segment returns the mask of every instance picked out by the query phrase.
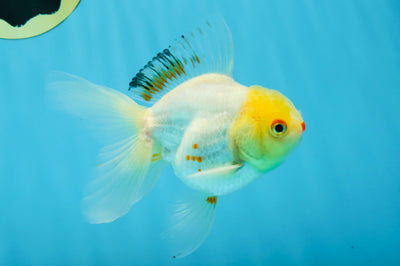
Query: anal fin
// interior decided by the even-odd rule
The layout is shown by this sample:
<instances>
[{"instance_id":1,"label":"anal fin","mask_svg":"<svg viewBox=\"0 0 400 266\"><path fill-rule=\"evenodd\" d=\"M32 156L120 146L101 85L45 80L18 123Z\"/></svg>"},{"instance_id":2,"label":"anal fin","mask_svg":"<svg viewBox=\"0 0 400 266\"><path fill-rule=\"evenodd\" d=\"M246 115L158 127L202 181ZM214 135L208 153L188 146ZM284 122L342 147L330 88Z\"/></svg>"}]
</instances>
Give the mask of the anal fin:
<instances>
[{"instance_id":1,"label":"anal fin","mask_svg":"<svg viewBox=\"0 0 400 266\"><path fill-rule=\"evenodd\" d=\"M173 213L169 222L169 229L163 234L167 241L173 258L182 258L192 253L205 241L211 230L215 217L215 213L217 201L217 197L204 194L197 194L187 201L174 205Z\"/></svg>"}]
</instances>

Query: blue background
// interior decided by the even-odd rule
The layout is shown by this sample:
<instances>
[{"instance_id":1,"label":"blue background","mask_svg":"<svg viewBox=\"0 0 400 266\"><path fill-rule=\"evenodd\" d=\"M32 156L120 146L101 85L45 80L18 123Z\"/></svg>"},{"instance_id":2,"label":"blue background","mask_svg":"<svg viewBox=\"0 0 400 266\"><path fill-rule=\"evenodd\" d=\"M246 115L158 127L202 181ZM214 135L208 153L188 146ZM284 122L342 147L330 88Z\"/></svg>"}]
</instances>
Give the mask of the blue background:
<instances>
[{"instance_id":1,"label":"blue background","mask_svg":"<svg viewBox=\"0 0 400 266\"><path fill-rule=\"evenodd\" d=\"M40 36L23 40L0 40L0 264L33 265L91 265L211 264L326 265L400 265L400 124L398 103L400 94L400 2L395 0L369 1L357 0L179 1L131 1L83 0L70 17L56 28ZM222 14L231 29L235 48L235 80L246 85L258 84L281 91L290 98L301 111L307 126L302 143L283 165L247 187L220 200L214 226L209 237L195 253L178 261L168 256L166 245L160 238L172 193L182 185L168 167L154 190L133 208L127 215L111 224L91 225L85 222L80 211L80 199L100 147L78 120L50 108L45 99L45 80L50 71L59 70L75 74L98 84L103 84L127 93L129 80L143 65L175 38L186 32L214 13Z\"/></svg>"}]
</instances>

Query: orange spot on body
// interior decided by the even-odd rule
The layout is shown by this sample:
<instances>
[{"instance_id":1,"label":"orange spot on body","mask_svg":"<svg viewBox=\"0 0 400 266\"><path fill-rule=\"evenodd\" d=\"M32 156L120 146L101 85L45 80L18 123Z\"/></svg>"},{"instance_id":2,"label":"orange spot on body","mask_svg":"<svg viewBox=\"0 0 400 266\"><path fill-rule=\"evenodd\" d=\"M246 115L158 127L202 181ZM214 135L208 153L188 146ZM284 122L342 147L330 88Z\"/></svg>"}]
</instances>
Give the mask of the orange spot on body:
<instances>
[{"instance_id":1,"label":"orange spot on body","mask_svg":"<svg viewBox=\"0 0 400 266\"><path fill-rule=\"evenodd\" d=\"M198 169L198 172L201 172L201 169Z\"/></svg>"},{"instance_id":2,"label":"orange spot on body","mask_svg":"<svg viewBox=\"0 0 400 266\"><path fill-rule=\"evenodd\" d=\"M196 60L200 65L200 61L197 55L195 55Z\"/></svg>"},{"instance_id":3,"label":"orange spot on body","mask_svg":"<svg viewBox=\"0 0 400 266\"><path fill-rule=\"evenodd\" d=\"M191 156L190 158L190 155L186 155L186 160L190 160Z\"/></svg>"},{"instance_id":4,"label":"orange spot on body","mask_svg":"<svg viewBox=\"0 0 400 266\"><path fill-rule=\"evenodd\" d=\"M213 196L214 197L208 197L207 200L208 203L213 204L215 205L217 201L217 197Z\"/></svg>"},{"instance_id":5,"label":"orange spot on body","mask_svg":"<svg viewBox=\"0 0 400 266\"><path fill-rule=\"evenodd\" d=\"M197 156L197 161L200 163L203 161L201 156L199 156L198 158Z\"/></svg>"},{"instance_id":6,"label":"orange spot on body","mask_svg":"<svg viewBox=\"0 0 400 266\"><path fill-rule=\"evenodd\" d=\"M193 149L197 149L198 148L198 144L196 143L194 144L193 145Z\"/></svg>"},{"instance_id":7,"label":"orange spot on body","mask_svg":"<svg viewBox=\"0 0 400 266\"><path fill-rule=\"evenodd\" d=\"M192 161L196 161L196 158L197 157L193 156L191 157Z\"/></svg>"}]
</instances>

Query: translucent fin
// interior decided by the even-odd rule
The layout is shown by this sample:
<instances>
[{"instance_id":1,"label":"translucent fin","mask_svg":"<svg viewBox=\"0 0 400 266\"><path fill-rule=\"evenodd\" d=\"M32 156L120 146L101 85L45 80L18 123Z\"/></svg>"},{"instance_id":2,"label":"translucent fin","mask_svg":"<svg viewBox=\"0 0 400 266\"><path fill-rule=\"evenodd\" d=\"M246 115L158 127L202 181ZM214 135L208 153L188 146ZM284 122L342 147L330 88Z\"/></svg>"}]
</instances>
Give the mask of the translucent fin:
<instances>
[{"instance_id":1,"label":"translucent fin","mask_svg":"<svg viewBox=\"0 0 400 266\"><path fill-rule=\"evenodd\" d=\"M230 165L212 169L197 173L188 176L188 178L194 178L199 180L200 179L214 177L221 177L235 174L237 169L241 167L241 165L239 164L233 164L235 165Z\"/></svg>"},{"instance_id":2,"label":"translucent fin","mask_svg":"<svg viewBox=\"0 0 400 266\"><path fill-rule=\"evenodd\" d=\"M152 151L151 147L145 142L140 140L139 137L135 136L122 141L119 143L105 147L99 155L100 161L105 162L96 168L95 175L95 179L88 186L86 196L82 201L82 211L89 223L100 223L111 222L127 213L133 204L140 200L145 193L149 191L153 187L157 180L158 176L148 176L147 174L150 166ZM152 179L146 180L147 177Z\"/></svg>"},{"instance_id":3,"label":"translucent fin","mask_svg":"<svg viewBox=\"0 0 400 266\"><path fill-rule=\"evenodd\" d=\"M168 163L161 158L158 158L154 156L159 154L161 153L156 154L155 151L160 152L162 152L160 148L153 147L153 154L150 165L149 169L143 181L141 188L141 194L144 195L151 191L156 184L161 173L167 164Z\"/></svg>"},{"instance_id":4,"label":"translucent fin","mask_svg":"<svg viewBox=\"0 0 400 266\"><path fill-rule=\"evenodd\" d=\"M211 230L215 218L215 214L217 199L218 198L204 194L197 194L186 202L176 204L173 215L172 215L169 228L164 234L164 236L168 242L173 258L182 258L194 252L204 242Z\"/></svg>"},{"instance_id":5,"label":"translucent fin","mask_svg":"<svg viewBox=\"0 0 400 266\"><path fill-rule=\"evenodd\" d=\"M219 196L231 193L247 185L263 174L258 172L249 164L244 163L242 164L235 164L221 167L204 171L190 175L185 179L185 183L192 187L196 187L198 190L215 195Z\"/></svg>"},{"instance_id":6,"label":"translucent fin","mask_svg":"<svg viewBox=\"0 0 400 266\"><path fill-rule=\"evenodd\" d=\"M162 160L152 162L153 155L161 151L151 140L146 139L142 131L143 117L146 111L144 107L140 106L127 96L117 91L91 83L83 79L67 74L58 73L53 77L53 81L48 86L48 94L57 106L80 117L93 129L93 133L108 145L101 150L99 157L101 164L95 168L95 179L89 184L86 196L82 202L83 212L89 222L94 223L111 222L128 212L132 205L153 187L157 180L162 164Z\"/></svg>"},{"instance_id":7,"label":"translucent fin","mask_svg":"<svg viewBox=\"0 0 400 266\"><path fill-rule=\"evenodd\" d=\"M233 69L233 45L230 31L226 24L221 17L207 21L188 34L182 36L166 49L159 53L140 70L130 83L130 90L135 93L134 98L139 102L144 101L152 104L156 102L165 94L180 84L194 77L209 73L217 73L231 76Z\"/></svg>"},{"instance_id":8,"label":"translucent fin","mask_svg":"<svg viewBox=\"0 0 400 266\"><path fill-rule=\"evenodd\" d=\"M137 123L144 113L145 108L138 105L126 95L110 88L94 84L82 78L67 73L59 72L53 72L49 77L47 88L47 97L55 108L62 110L77 116L91 129L94 136L105 145L119 142L135 135L137 131Z\"/></svg>"}]
</instances>

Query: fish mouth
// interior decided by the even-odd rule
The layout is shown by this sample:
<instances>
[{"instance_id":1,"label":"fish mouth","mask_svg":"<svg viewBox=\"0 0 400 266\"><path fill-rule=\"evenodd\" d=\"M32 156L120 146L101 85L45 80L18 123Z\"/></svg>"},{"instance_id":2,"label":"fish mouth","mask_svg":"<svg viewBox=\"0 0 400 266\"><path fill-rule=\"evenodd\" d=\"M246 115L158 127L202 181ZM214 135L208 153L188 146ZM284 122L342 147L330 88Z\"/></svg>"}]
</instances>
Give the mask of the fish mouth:
<instances>
[{"instance_id":1,"label":"fish mouth","mask_svg":"<svg viewBox=\"0 0 400 266\"><path fill-rule=\"evenodd\" d=\"M301 124L302 130L302 132L304 132L306 128L306 127L304 120Z\"/></svg>"}]
</instances>

